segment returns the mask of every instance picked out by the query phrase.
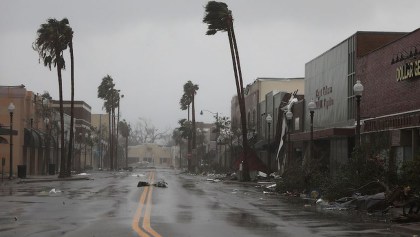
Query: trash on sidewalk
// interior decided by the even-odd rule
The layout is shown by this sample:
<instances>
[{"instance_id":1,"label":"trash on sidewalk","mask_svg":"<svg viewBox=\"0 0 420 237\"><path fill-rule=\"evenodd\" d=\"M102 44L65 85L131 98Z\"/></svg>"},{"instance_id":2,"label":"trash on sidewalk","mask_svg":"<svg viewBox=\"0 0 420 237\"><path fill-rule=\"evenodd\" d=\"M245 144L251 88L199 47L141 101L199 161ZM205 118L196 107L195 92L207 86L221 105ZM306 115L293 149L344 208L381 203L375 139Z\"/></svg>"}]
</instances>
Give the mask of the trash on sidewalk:
<instances>
[{"instance_id":1,"label":"trash on sidewalk","mask_svg":"<svg viewBox=\"0 0 420 237\"><path fill-rule=\"evenodd\" d=\"M410 187L406 186L407 187L397 187L392 190L385 186L385 192L380 192L368 195L363 195L359 192L355 192L349 197L344 197L331 202L326 201L320 198L316 202L316 206L326 210L359 210L366 211L369 213L380 212L384 214L393 209L391 214L394 216L390 221L401 223L416 222L420 222L420 199L419 195L413 194ZM356 189L357 191L361 189Z\"/></svg>"},{"instance_id":2,"label":"trash on sidewalk","mask_svg":"<svg viewBox=\"0 0 420 237\"><path fill-rule=\"evenodd\" d=\"M267 174L263 172L259 171L258 170L258 174L257 177L266 178L267 178Z\"/></svg>"},{"instance_id":3,"label":"trash on sidewalk","mask_svg":"<svg viewBox=\"0 0 420 237\"><path fill-rule=\"evenodd\" d=\"M216 178L217 179L214 179L208 178L207 181L215 183L222 181L221 180Z\"/></svg>"}]
</instances>

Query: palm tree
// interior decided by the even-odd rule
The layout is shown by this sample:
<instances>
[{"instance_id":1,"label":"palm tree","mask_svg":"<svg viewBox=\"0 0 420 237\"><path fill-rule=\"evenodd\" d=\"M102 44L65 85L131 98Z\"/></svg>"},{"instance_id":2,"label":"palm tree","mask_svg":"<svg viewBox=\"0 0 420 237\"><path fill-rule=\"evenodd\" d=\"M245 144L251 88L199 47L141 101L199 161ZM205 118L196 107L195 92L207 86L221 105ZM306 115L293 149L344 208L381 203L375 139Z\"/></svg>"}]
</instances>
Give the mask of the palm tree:
<instances>
[{"instance_id":1,"label":"palm tree","mask_svg":"<svg viewBox=\"0 0 420 237\"><path fill-rule=\"evenodd\" d=\"M119 127L121 131L121 136L125 138L126 139L126 143L125 150L126 148L125 161L125 167L128 168L128 140L130 133L131 129L130 125L125 120L119 122Z\"/></svg>"},{"instance_id":2,"label":"palm tree","mask_svg":"<svg viewBox=\"0 0 420 237\"><path fill-rule=\"evenodd\" d=\"M181 161L182 154L181 150L182 140L182 134L179 128L177 128L173 130L172 138L176 145L179 145L179 167L181 170L182 166L182 159Z\"/></svg>"},{"instance_id":3,"label":"palm tree","mask_svg":"<svg viewBox=\"0 0 420 237\"><path fill-rule=\"evenodd\" d=\"M109 147L110 151L109 150L110 158L110 169L113 170L114 168L114 158L113 160L114 154L113 148L114 132L114 117L115 109L117 105L117 98L119 98L118 90L114 89L115 84L113 82L113 78L108 75L103 78L101 83L98 87L98 98L100 98L104 100L104 106L103 106L108 114L109 118L109 139L110 139L109 143Z\"/></svg>"},{"instance_id":4,"label":"palm tree","mask_svg":"<svg viewBox=\"0 0 420 237\"><path fill-rule=\"evenodd\" d=\"M191 138L192 130L191 122L188 120L186 119L182 119L178 121L178 122L180 126L178 129L180 133L182 138L187 139L188 139L188 143L187 147L188 151L187 150L188 155L187 160L188 170L191 170L191 157L189 157L191 153L191 148L189 140Z\"/></svg>"},{"instance_id":5,"label":"palm tree","mask_svg":"<svg viewBox=\"0 0 420 237\"><path fill-rule=\"evenodd\" d=\"M63 101L62 80L62 76L61 72L65 67L65 61L63 57L63 52L67 47L67 43L65 35L67 29L69 21L65 18L60 21L56 21L58 20L51 18L47 20L47 23L41 24L39 29L37 31L37 37L33 45L33 49L38 52L40 59L42 59L44 66L48 66L50 70L52 65L57 69L57 73L59 88L60 119L61 137L61 157L60 172L59 177L66 177L66 164L65 159L66 159L64 147L64 120Z\"/></svg>"},{"instance_id":6,"label":"palm tree","mask_svg":"<svg viewBox=\"0 0 420 237\"><path fill-rule=\"evenodd\" d=\"M189 123L190 119L190 111L191 99L185 92L185 84L184 87L184 93L181 98L180 101L181 110L187 110L187 120ZM187 133L185 138L187 139L187 152L188 156L191 154L191 134L189 133ZM187 160L188 171L189 170L190 172L191 168L191 161L189 156ZM180 125L182 126L181 122Z\"/></svg>"},{"instance_id":7,"label":"palm tree","mask_svg":"<svg viewBox=\"0 0 420 237\"><path fill-rule=\"evenodd\" d=\"M191 148L193 151L196 147L196 131L195 126L196 128L195 121L195 96L199 88L199 86L195 84L194 84L190 81L188 81L188 82L184 84L184 94L182 98L181 97L181 102L184 100L185 103L191 102L191 107L192 127L192 141ZM191 150L189 148L189 154L191 154ZM189 169L192 169L191 165L189 165ZM181 103L181 108L183 108L183 106Z\"/></svg>"},{"instance_id":8,"label":"palm tree","mask_svg":"<svg viewBox=\"0 0 420 237\"><path fill-rule=\"evenodd\" d=\"M224 2L209 1L205 8L205 15L202 22L208 24L208 29L205 35L214 35L219 31L228 33L228 36L231 53L232 60L238 99L240 109L242 129L242 140L244 157L243 160L243 179L246 181L250 179L249 172L248 162L248 158L250 148L247 139L247 135L246 118L245 107L244 92L242 76L240 63L238 49L234 32L232 12L228 8L227 4L223 3Z\"/></svg>"},{"instance_id":9,"label":"palm tree","mask_svg":"<svg viewBox=\"0 0 420 237\"><path fill-rule=\"evenodd\" d=\"M70 119L70 131L69 146L67 160L67 176L71 176L72 158L73 150L74 128L74 63L73 42L73 31L71 27L67 26L65 30L64 36L69 48L71 65L71 98ZM69 24L68 20L66 19L67 20L67 24Z\"/></svg>"}]
</instances>

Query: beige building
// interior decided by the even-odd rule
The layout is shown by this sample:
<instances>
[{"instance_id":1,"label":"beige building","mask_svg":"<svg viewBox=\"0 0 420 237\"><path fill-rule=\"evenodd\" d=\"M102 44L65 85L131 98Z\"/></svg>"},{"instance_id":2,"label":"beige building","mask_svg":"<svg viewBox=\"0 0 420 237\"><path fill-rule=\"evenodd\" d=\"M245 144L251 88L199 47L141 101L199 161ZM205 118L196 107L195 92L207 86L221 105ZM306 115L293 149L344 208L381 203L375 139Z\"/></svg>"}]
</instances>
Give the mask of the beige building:
<instances>
[{"instance_id":1,"label":"beige building","mask_svg":"<svg viewBox=\"0 0 420 237\"><path fill-rule=\"evenodd\" d=\"M150 166L165 167L170 167L174 165L173 156L174 152L172 151L171 147L167 147L156 144L142 144L135 146L129 146L128 148L129 166L134 166L144 164L149 164Z\"/></svg>"},{"instance_id":2,"label":"beige building","mask_svg":"<svg viewBox=\"0 0 420 237\"><path fill-rule=\"evenodd\" d=\"M245 101L247 121L248 129L255 131L253 132L261 133L261 128L257 125L261 124L261 114L265 113L265 111L263 112L260 110L266 110L259 108L260 103L265 101L268 93L276 94L279 92L283 92L292 93L298 89L298 94L304 94L305 85L304 82L304 78L257 78L255 81L247 85L245 89ZM240 114L238 102L236 95L231 102L231 119L233 128L241 128L240 119Z\"/></svg>"},{"instance_id":3,"label":"beige building","mask_svg":"<svg viewBox=\"0 0 420 237\"><path fill-rule=\"evenodd\" d=\"M108 167L109 165L108 159L109 159L108 153L109 145L108 147L109 141L109 115L107 114L91 114L91 124L97 133L97 142L94 147L95 151L95 158L96 162L94 162L93 167L95 168L99 168L103 169L104 167Z\"/></svg>"},{"instance_id":4,"label":"beige building","mask_svg":"<svg viewBox=\"0 0 420 237\"><path fill-rule=\"evenodd\" d=\"M0 134L2 142L0 145L0 157L5 158L5 165L4 170L6 174L10 174L10 151L12 148L12 168L13 176L18 176L18 165L21 171L25 174L34 175L47 174L52 167L49 165L54 165L53 169L58 169L60 160L60 148L57 139L57 121L59 117L56 111L50 109L51 105L51 101L42 98L39 95L27 90L23 84L19 86L0 86L0 126L3 132ZM10 114L7 107L12 103L16 106L13 112L13 130L15 130L12 142L12 146L10 146L10 132L5 133L5 129L10 129ZM69 120L67 117L65 124L66 136L68 136L68 128Z\"/></svg>"}]
</instances>

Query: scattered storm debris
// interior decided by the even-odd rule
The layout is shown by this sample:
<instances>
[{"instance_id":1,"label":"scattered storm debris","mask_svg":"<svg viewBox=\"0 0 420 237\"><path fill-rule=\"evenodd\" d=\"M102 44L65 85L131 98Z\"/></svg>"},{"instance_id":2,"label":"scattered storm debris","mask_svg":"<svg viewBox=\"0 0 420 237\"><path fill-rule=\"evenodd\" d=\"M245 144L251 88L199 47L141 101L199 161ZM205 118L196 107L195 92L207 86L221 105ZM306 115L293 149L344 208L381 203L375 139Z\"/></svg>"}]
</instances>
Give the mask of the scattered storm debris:
<instances>
[{"instance_id":1,"label":"scattered storm debris","mask_svg":"<svg viewBox=\"0 0 420 237\"><path fill-rule=\"evenodd\" d=\"M143 181L139 181L137 185L137 187L151 186L152 185L156 187L165 188L169 187L168 186L167 182L163 181L165 180L161 180L153 184L148 183L150 182Z\"/></svg>"},{"instance_id":2,"label":"scattered storm debris","mask_svg":"<svg viewBox=\"0 0 420 237\"><path fill-rule=\"evenodd\" d=\"M139 181L137 185L137 187L151 186L150 185L150 183L145 181Z\"/></svg>"},{"instance_id":3,"label":"scattered storm debris","mask_svg":"<svg viewBox=\"0 0 420 237\"><path fill-rule=\"evenodd\" d=\"M316 200L316 206L325 210L336 210L340 211L345 210L352 210L365 211L369 213L373 213L378 212L384 214L389 213L392 217L391 221L400 223L413 222L420 222L420 197L418 194L414 194L409 186L403 187L398 186L392 190L385 186L386 191L368 195L363 195L360 193L355 193L351 196L338 199L333 202L329 202L320 198Z\"/></svg>"},{"instance_id":4,"label":"scattered storm debris","mask_svg":"<svg viewBox=\"0 0 420 237\"><path fill-rule=\"evenodd\" d=\"M156 187L167 188L168 186L167 182L164 181L164 180L161 180L156 183L152 185Z\"/></svg>"}]
</instances>

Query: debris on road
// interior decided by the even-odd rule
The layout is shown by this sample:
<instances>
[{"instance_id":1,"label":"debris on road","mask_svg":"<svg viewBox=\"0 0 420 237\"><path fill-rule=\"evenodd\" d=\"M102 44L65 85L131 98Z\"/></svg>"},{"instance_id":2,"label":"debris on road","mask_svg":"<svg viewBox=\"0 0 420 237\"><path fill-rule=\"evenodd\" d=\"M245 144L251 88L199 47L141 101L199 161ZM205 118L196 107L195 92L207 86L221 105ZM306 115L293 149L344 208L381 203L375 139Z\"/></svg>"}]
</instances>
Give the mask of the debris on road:
<instances>
[{"instance_id":1,"label":"debris on road","mask_svg":"<svg viewBox=\"0 0 420 237\"><path fill-rule=\"evenodd\" d=\"M76 175L82 176L86 176L91 174L85 173L80 173Z\"/></svg>"},{"instance_id":2,"label":"debris on road","mask_svg":"<svg viewBox=\"0 0 420 237\"><path fill-rule=\"evenodd\" d=\"M56 195L61 193L61 190L59 190L54 188L49 191L49 195Z\"/></svg>"},{"instance_id":3,"label":"debris on road","mask_svg":"<svg viewBox=\"0 0 420 237\"><path fill-rule=\"evenodd\" d=\"M145 181L139 181L137 185L137 187L151 186L150 185L150 183Z\"/></svg>"},{"instance_id":4,"label":"debris on road","mask_svg":"<svg viewBox=\"0 0 420 237\"><path fill-rule=\"evenodd\" d=\"M156 183L152 185L156 187L166 188L168 187L167 181L166 183L164 180L163 180L159 181Z\"/></svg>"},{"instance_id":5,"label":"debris on road","mask_svg":"<svg viewBox=\"0 0 420 237\"><path fill-rule=\"evenodd\" d=\"M135 177L144 177L147 175L143 174L133 174L130 176Z\"/></svg>"},{"instance_id":6,"label":"debris on road","mask_svg":"<svg viewBox=\"0 0 420 237\"><path fill-rule=\"evenodd\" d=\"M167 182L163 181L165 180L161 180L156 183L152 184L153 186L163 188L167 188L168 186ZM149 185L152 185L148 182L144 181L139 181L137 185L137 187L151 186Z\"/></svg>"}]
</instances>

